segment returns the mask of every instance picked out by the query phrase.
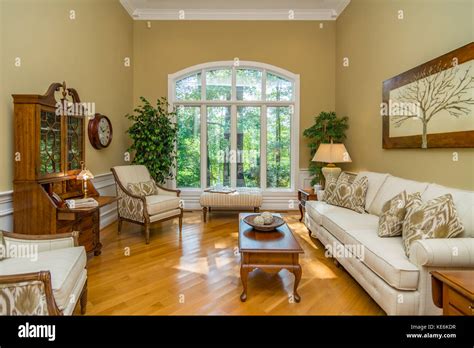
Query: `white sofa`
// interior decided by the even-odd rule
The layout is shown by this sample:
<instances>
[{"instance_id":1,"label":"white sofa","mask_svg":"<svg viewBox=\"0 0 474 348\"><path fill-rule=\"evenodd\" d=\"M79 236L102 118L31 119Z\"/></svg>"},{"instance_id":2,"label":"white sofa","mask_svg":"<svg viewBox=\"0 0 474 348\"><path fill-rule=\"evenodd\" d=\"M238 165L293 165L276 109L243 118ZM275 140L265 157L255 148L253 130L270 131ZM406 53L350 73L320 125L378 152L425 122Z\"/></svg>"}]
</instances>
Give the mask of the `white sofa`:
<instances>
[{"instance_id":1,"label":"white sofa","mask_svg":"<svg viewBox=\"0 0 474 348\"><path fill-rule=\"evenodd\" d=\"M442 269L474 269L474 192L455 189L442 186L403 179L386 174L370 172L359 172L358 176L367 176L369 182L365 205L366 214L360 214L351 210L331 205L321 201L306 201L305 223L312 236L320 240L331 254L358 282L388 315L439 315L443 311L433 304L431 290L431 271ZM446 193L451 193L459 216L465 227L464 233L457 238L445 239L427 239L415 241L411 247L410 258L406 256L402 244L402 237L388 237L382 238L377 235L379 217L384 203L404 190L409 193L420 192L424 201L437 197ZM360 249L363 253L355 253ZM342 250L345 252L333 252Z\"/></svg>"},{"instance_id":2,"label":"white sofa","mask_svg":"<svg viewBox=\"0 0 474 348\"><path fill-rule=\"evenodd\" d=\"M87 302L87 258L84 246L78 246L79 232L75 232L51 235L26 235L4 232L0 232L0 245L2 253L0 255L0 315L72 315L77 304L81 304L81 314L85 314ZM13 254L5 255L6 251Z\"/></svg>"}]
</instances>

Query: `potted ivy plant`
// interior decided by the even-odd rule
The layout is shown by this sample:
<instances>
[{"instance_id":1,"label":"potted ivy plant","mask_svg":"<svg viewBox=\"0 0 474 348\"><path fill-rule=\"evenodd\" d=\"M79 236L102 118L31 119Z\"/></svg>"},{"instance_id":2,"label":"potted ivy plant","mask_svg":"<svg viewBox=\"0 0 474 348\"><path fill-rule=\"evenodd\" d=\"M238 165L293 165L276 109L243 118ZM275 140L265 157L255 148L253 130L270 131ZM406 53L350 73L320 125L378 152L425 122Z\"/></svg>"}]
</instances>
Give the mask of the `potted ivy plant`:
<instances>
[{"instance_id":1,"label":"potted ivy plant","mask_svg":"<svg viewBox=\"0 0 474 348\"><path fill-rule=\"evenodd\" d=\"M127 151L134 153L132 164L140 164L146 166L154 180L159 184L163 184L168 180L174 178L173 168L175 167L176 159L175 146L177 134L177 127L174 121L176 115L175 111L169 112L169 105L166 98L161 98L157 100L156 107L143 97L139 97L143 104L134 109L134 114L127 114L126 117L133 122L127 132L133 142Z\"/></svg>"},{"instance_id":2,"label":"potted ivy plant","mask_svg":"<svg viewBox=\"0 0 474 348\"><path fill-rule=\"evenodd\" d=\"M341 143L347 138L345 133L348 128L348 117L344 117L338 118L335 112L321 112L317 117L316 115L314 125L304 131L303 135L310 140L308 145L310 149L311 159L312 159L316 151L321 143L330 143L332 141L336 143ZM309 170L312 177L311 185L321 184L324 178L321 172L321 168L325 165L323 163L310 161Z\"/></svg>"}]
</instances>

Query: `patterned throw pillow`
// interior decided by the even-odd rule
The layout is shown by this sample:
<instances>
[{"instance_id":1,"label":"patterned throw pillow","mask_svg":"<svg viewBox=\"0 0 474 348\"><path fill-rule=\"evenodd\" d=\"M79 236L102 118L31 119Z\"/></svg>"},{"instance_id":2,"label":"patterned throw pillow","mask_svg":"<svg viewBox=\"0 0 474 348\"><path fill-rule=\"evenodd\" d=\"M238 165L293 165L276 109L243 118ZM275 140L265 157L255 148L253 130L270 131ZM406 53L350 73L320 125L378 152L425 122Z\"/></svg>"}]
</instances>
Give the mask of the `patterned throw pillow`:
<instances>
[{"instance_id":1,"label":"patterned throw pillow","mask_svg":"<svg viewBox=\"0 0 474 348\"><path fill-rule=\"evenodd\" d=\"M153 180L152 180L145 182L133 183L129 183L127 187L130 192L135 195L142 196L144 196L157 195L159 192L158 188Z\"/></svg>"},{"instance_id":2,"label":"patterned throw pillow","mask_svg":"<svg viewBox=\"0 0 474 348\"><path fill-rule=\"evenodd\" d=\"M328 198L331 197L336 187L337 182L337 178L331 177L326 183L324 190L323 201L326 202L327 202Z\"/></svg>"},{"instance_id":3,"label":"patterned throw pillow","mask_svg":"<svg viewBox=\"0 0 474 348\"><path fill-rule=\"evenodd\" d=\"M326 183L324 192L323 201L328 202L328 200L334 193L336 187L338 183L347 183L349 184L353 182L356 176L357 175L346 173L347 172L342 172L337 178L333 177L330 178Z\"/></svg>"},{"instance_id":4,"label":"patterned throw pillow","mask_svg":"<svg viewBox=\"0 0 474 348\"><path fill-rule=\"evenodd\" d=\"M456 209L451 194L447 194L433 199L424 203L415 202L413 206L407 213L403 226L403 245L407 256L409 256L411 243L419 239L444 238L451 238L460 234L464 231L464 227L457 215Z\"/></svg>"},{"instance_id":5,"label":"patterned throw pillow","mask_svg":"<svg viewBox=\"0 0 474 348\"><path fill-rule=\"evenodd\" d=\"M409 194L405 191L403 191L385 203L382 209L382 214L379 219L378 236L381 237L386 237L401 236L402 234L404 220L407 213L415 204L422 204L420 193Z\"/></svg>"},{"instance_id":6,"label":"patterned throw pillow","mask_svg":"<svg viewBox=\"0 0 474 348\"><path fill-rule=\"evenodd\" d=\"M328 198L327 203L339 206L353 210L359 213L363 213L365 205L365 199L367 191L368 185L368 178L364 176L352 183L348 183L344 177L342 180L338 180L336 187L332 195Z\"/></svg>"}]
</instances>

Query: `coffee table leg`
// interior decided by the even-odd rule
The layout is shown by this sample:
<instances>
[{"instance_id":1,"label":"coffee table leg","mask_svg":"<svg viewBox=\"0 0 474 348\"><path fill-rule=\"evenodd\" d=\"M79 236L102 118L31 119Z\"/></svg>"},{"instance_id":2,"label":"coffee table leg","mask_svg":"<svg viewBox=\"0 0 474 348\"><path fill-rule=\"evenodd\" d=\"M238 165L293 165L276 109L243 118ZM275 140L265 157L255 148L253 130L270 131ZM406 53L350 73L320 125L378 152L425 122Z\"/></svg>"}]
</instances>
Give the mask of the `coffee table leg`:
<instances>
[{"instance_id":1,"label":"coffee table leg","mask_svg":"<svg viewBox=\"0 0 474 348\"><path fill-rule=\"evenodd\" d=\"M299 264L295 266L294 266L292 271L295 277L294 285L294 289L293 293L295 301L295 302L299 303L301 299L300 295L297 292L297 288L301 279L302 273L302 269L300 265Z\"/></svg>"},{"instance_id":2,"label":"coffee table leg","mask_svg":"<svg viewBox=\"0 0 474 348\"><path fill-rule=\"evenodd\" d=\"M243 287L243 291L241 295L240 296L241 301L244 302L246 301L247 297L247 282L249 270L247 266L243 265L241 265L240 271L241 279Z\"/></svg>"}]
</instances>

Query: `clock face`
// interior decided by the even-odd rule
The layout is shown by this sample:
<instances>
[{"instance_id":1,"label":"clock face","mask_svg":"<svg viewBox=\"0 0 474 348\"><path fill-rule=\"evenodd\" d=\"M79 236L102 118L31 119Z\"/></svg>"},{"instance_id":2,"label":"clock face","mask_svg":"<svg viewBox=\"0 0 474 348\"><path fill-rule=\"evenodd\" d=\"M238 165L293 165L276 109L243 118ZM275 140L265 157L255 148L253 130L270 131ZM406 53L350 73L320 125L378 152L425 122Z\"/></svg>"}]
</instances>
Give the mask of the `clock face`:
<instances>
[{"instance_id":1,"label":"clock face","mask_svg":"<svg viewBox=\"0 0 474 348\"><path fill-rule=\"evenodd\" d=\"M88 130L89 139L91 144L94 148L99 150L107 147L111 144L113 134L112 125L109 119L104 115L99 114L95 114L95 117L89 121Z\"/></svg>"},{"instance_id":2,"label":"clock face","mask_svg":"<svg viewBox=\"0 0 474 348\"><path fill-rule=\"evenodd\" d=\"M105 118L101 118L99 122L98 128L98 132L99 140L102 146L107 146L110 140L111 134L111 128L109 123L107 119Z\"/></svg>"}]
</instances>

